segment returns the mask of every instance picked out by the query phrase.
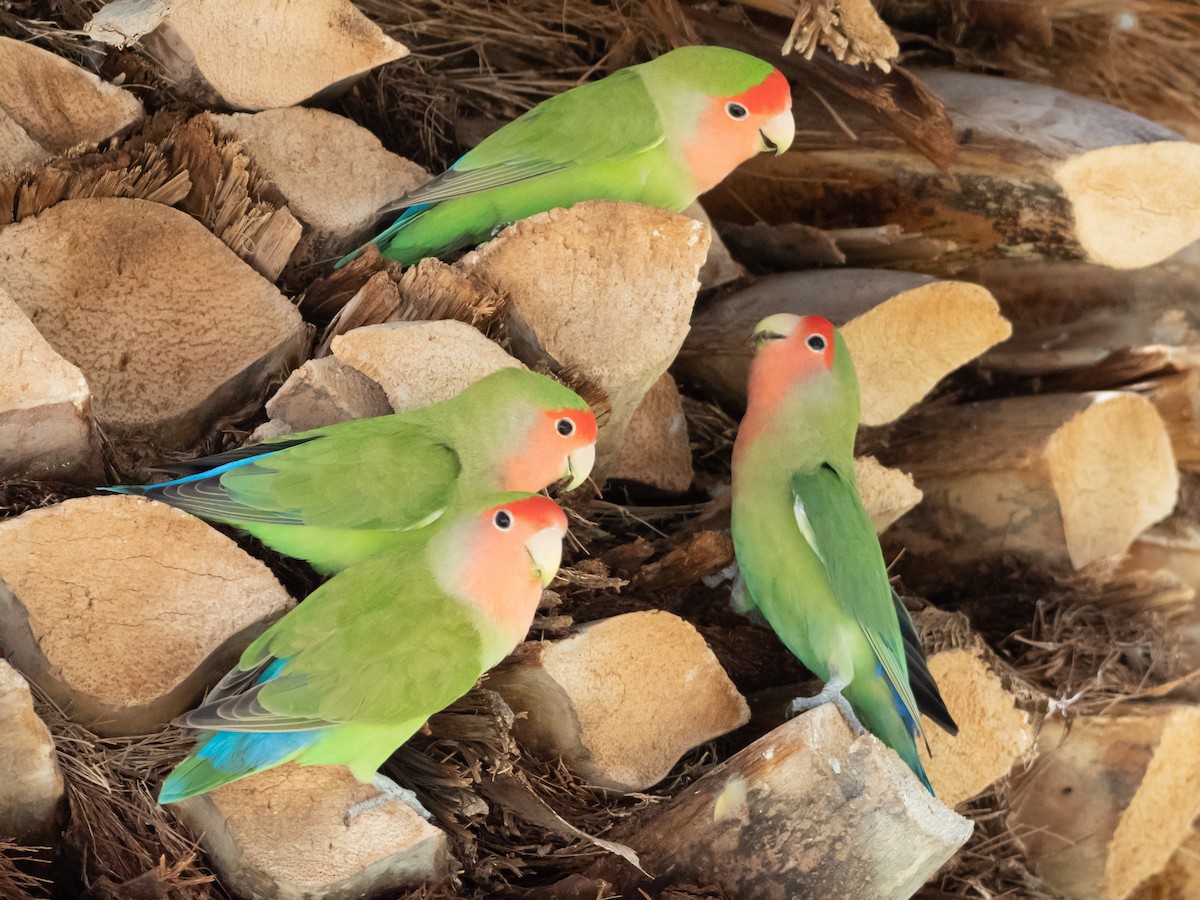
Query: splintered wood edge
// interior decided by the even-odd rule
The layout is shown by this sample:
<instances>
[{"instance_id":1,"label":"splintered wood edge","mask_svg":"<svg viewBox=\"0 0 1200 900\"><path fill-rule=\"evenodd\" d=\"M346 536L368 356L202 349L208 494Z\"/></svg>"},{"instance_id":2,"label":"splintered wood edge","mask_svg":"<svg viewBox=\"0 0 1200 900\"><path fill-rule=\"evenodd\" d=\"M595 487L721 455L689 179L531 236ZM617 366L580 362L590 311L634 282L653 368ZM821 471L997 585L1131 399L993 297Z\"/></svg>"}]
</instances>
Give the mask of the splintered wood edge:
<instances>
[{"instance_id":1,"label":"splintered wood edge","mask_svg":"<svg viewBox=\"0 0 1200 900\"><path fill-rule=\"evenodd\" d=\"M882 532L921 502L924 493L915 486L912 476L898 469L885 467L872 456L864 456L855 458L855 474L860 496L877 534Z\"/></svg>"},{"instance_id":2,"label":"splintered wood edge","mask_svg":"<svg viewBox=\"0 0 1200 900\"><path fill-rule=\"evenodd\" d=\"M997 302L986 288L963 281L937 281L901 292L848 322L842 330L857 372L862 396L860 422L867 426L881 425L895 420L930 391L944 377L1011 335L1011 325L1000 313Z\"/></svg>"},{"instance_id":3,"label":"splintered wood edge","mask_svg":"<svg viewBox=\"0 0 1200 900\"><path fill-rule=\"evenodd\" d=\"M1176 707L1170 713L1139 788L1123 814L1108 846L1104 875L1108 897L1125 897L1144 879L1162 870L1167 864L1176 847L1187 838L1200 807L1200 745L1200 708Z\"/></svg>"},{"instance_id":4,"label":"splintered wood edge","mask_svg":"<svg viewBox=\"0 0 1200 900\"><path fill-rule=\"evenodd\" d=\"M1200 145L1182 141L1159 141L1096 149L1069 160L1057 168L1054 174L1073 209L1076 239L1094 262L1120 269L1139 268L1157 263L1200 238L1200 184L1194 176L1200 169Z\"/></svg>"},{"instance_id":5,"label":"splintered wood edge","mask_svg":"<svg viewBox=\"0 0 1200 900\"><path fill-rule=\"evenodd\" d=\"M1003 678L990 667L980 650L963 648L934 653L929 656L929 669L940 688L948 709L960 728L958 737L952 737L926 717L924 723L930 750L927 754L924 742L918 741L918 751L939 800L952 807L974 796L1010 772L1015 764L1028 757L1034 747L1034 728L1029 713L1019 708L1017 697L1003 686Z\"/></svg>"},{"instance_id":6,"label":"splintered wood edge","mask_svg":"<svg viewBox=\"0 0 1200 900\"><path fill-rule=\"evenodd\" d=\"M1089 395L1094 402L1055 431L1044 449L1051 481L1059 501L1068 554L1076 570L1100 558L1124 552L1137 535L1172 512L1178 495L1179 478L1167 428L1151 403L1143 397L1127 393L1108 392Z\"/></svg>"}]
</instances>

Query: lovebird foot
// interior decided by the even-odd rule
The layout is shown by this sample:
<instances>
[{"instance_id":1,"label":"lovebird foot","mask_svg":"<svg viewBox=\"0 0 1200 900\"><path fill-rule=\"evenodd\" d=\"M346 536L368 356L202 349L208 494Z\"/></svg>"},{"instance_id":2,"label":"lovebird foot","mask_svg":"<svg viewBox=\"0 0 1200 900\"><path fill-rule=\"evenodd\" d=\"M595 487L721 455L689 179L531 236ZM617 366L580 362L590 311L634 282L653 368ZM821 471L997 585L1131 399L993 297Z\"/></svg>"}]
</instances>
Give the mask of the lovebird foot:
<instances>
[{"instance_id":1,"label":"lovebird foot","mask_svg":"<svg viewBox=\"0 0 1200 900\"><path fill-rule=\"evenodd\" d=\"M787 709L787 714L789 718L831 702L840 710L855 736L861 736L865 730L842 692L847 683L833 671L830 678L819 693L811 697L798 697L792 700Z\"/></svg>"},{"instance_id":2,"label":"lovebird foot","mask_svg":"<svg viewBox=\"0 0 1200 900\"><path fill-rule=\"evenodd\" d=\"M413 791L402 787L380 773L376 773L370 783L380 794L359 802L350 807L344 817L344 824L349 826L350 822L359 815L382 806L393 801L403 801L412 808L425 820L431 820L431 813L424 808Z\"/></svg>"}]
</instances>

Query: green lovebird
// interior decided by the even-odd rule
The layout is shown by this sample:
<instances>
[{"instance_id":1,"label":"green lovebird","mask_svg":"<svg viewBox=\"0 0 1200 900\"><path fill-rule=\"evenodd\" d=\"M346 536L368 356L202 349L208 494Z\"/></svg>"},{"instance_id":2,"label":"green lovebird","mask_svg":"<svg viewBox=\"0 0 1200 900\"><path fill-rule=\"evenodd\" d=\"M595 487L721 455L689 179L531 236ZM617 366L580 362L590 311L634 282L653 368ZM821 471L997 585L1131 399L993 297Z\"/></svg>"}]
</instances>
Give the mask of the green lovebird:
<instances>
[{"instance_id":1,"label":"green lovebird","mask_svg":"<svg viewBox=\"0 0 1200 900\"><path fill-rule=\"evenodd\" d=\"M747 408L733 448L732 535L745 590L737 599L745 612L760 613L784 643L826 686L816 697L795 699L788 710L792 714L833 700L858 732L865 727L896 751L932 793L917 751L915 736L924 737L919 714L923 712L951 734L958 732L927 666L910 617L891 589L880 545L856 486L853 451L859 415L859 386L846 344L831 323L821 317L780 314L763 319L754 330L756 353L750 369Z\"/></svg>"},{"instance_id":2,"label":"green lovebird","mask_svg":"<svg viewBox=\"0 0 1200 900\"><path fill-rule=\"evenodd\" d=\"M453 502L502 491L538 491L566 477L572 490L588 477L595 459L596 419L582 398L552 378L518 368L505 368L481 379L453 398L412 411L346 422L289 435L212 456L164 467L176 479L154 485L109 487L104 490L147 496L208 520L237 526L280 553L305 560L323 574L333 573L393 543L399 534L431 524Z\"/></svg>"},{"instance_id":3,"label":"green lovebird","mask_svg":"<svg viewBox=\"0 0 1200 900\"><path fill-rule=\"evenodd\" d=\"M441 175L380 210L380 215L406 209L397 221L372 240L384 256L408 264L486 240L499 227L542 211L595 199L627 200L679 211L720 182L741 163L762 151L785 152L794 136L790 89L785 77L769 63L738 51L717 47L689 45L548 99L486 138ZM361 251L356 251L337 263L342 266Z\"/></svg>"},{"instance_id":4,"label":"green lovebird","mask_svg":"<svg viewBox=\"0 0 1200 900\"><path fill-rule=\"evenodd\" d=\"M567 521L564 512L551 500L538 494L495 494L453 510L421 540L409 540L362 561L334 576L249 645L234 668L210 692L201 706L177 719L177 724L200 730L198 747L167 777L158 799L163 804L177 801L284 763L344 765L361 781L375 783L385 795L396 794L396 787L375 774L379 766L431 716L467 692L483 673L506 657L527 634L544 588L558 571Z\"/></svg>"}]
</instances>

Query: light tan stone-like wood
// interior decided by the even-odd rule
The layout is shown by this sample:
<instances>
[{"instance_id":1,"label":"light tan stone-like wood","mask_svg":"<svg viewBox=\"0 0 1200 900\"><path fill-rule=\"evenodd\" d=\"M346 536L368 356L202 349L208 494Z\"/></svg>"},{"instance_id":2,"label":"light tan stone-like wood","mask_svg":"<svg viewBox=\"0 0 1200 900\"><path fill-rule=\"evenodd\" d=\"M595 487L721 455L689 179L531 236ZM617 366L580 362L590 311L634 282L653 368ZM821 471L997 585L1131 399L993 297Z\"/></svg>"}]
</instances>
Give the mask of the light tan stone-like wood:
<instances>
[{"instance_id":1,"label":"light tan stone-like wood","mask_svg":"<svg viewBox=\"0 0 1200 900\"><path fill-rule=\"evenodd\" d=\"M1168 583L1164 588L1139 599L1140 607L1136 612L1152 612L1165 620L1175 653L1175 667L1181 674L1200 669L1200 548L1200 527L1190 519L1176 515L1146 530L1132 542L1121 568L1124 572L1133 576L1140 572L1171 576L1174 584ZM1193 686L1186 693L1196 700L1197 689Z\"/></svg>"},{"instance_id":2,"label":"light tan stone-like wood","mask_svg":"<svg viewBox=\"0 0 1200 900\"><path fill-rule=\"evenodd\" d=\"M1162 870L1189 832L1200 807L1200 707L1166 704L1123 707L1120 715L1076 718L1066 736L1059 718L1047 720L1038 739L1042 754L1036 765L1016 784L1008 823L1037 872L1055 891L1080 900L1124 900L1142 881Z\"/></svg>"},{"instance_id":3,"label":"light tan stone-like wood","mask_svg":"<svg viewBox=\"0 0 1200 900\"><path fill-rule=\"evenodd\" d=\"M676 356L687 332L711 233L701 222L662 209L614 201L591 201L533 216L512 226L462 260L460 265L497 290L512 295L507 316L515 354L530 366L547 359L576 369L608 394L613 413L599 433L597 473L602 479L643 397Z\"/></svg>"},{"instance_id":4,"label":"light tan stone-like wood","mask_svg":"<svg viewBox=\"0 0 1200 900\"><path fill-rule=\"evenodd\" d=\"M797 272L765 277L749 287L719 300L697 317L677 364L680 374L704 384L722 400L736 407L744 406L747 375L753 351L747 341L757 321L780 312L823 316L841 328L855 364L861 392L861 423L878 426L894 420L927 394L943 377L1011 335L1011 329L988 290L967 282L934 280L927 276L886 270L838 269Z\"/></svg>"},{"instance_id":5,"label":"light tan stone-like wood","mask_svg":"<svg viewBox=\"0 0 1200 900\"><path fill-rule=\"evenodd\" d=\"M673 884L709 884L740 900L817 897L827 900L910 897L969 837L973 825L933 798L896 754L870 735L854 738L842 716L830 703L788 721L727 760L662 807L653 808L620 839L634 848L657 888ZM605 878L615 881L617 891L638 882L637 873L602 861Z\"/></svg>"},{"instance_id":6,"label":"light tan stone-like wood","mask_svg":"<svg viewBox=\"0 0 1200 900\"><path fill-rule=\"evenodd\" d=\"M1192 900L1200 895L1200 819L1194 825L1189 837L1180 845L1162 871L1141 884L1131 896L1137 900Z\"/></svg>"},{"instance_id":7,"label":"light tan stone-like wood","mask_svg":"<svg viewBox=\"0 0 1200 900\"><path fill-rule=\"evenodd\" d=\"M918 752L939 800L952 807L976 795L1011 772L1014 766L1031 755L1034 747L1034 728L1029 713L1019 708L1013 694L1005 688L1001 677L979 650L955 649L931 654L928 658L929 669L939 687L948 710L960 729L956 736L949 735L927 718L923 721L929 744L929 753L923 742L918 741Z\"/></svg>"},{"instance_id":8,"label":"light tan stone-like wood","mask_svg":"<svg viewBox=\"0 0 1200 900\"><path fill-rule=\"evenodd\" d=\"M103 428L115 433L146 439L164 447L186 447L214 421L257 395L267 380L294 366L307 342L306 327L292 304L199 223L180 211L149 201L110 198L63 201L39 215L0 230L0 284L37 326L53 348L82 371L93 391L95 415Z\"/></svg>"},{"instance_id":9,"label":"light tan stone-like wood","mask_svg":"<svg viewBox=\"0 0 1200 900\"><path fill-rule=\"evenodd\" d=\"M768 221L816 220L826 227L862 227L896 224L934 239L953 241L957 249L934 263L940 272L988 258L1041 257L1082 259L1118 268L1135 268L1157 263L1200 237L1200 185L1189 175L1200 166L1200 147L1160 125L1123 110L1051 88L1003 78L942 70L915 72L945 104L958 139L956 162L945 172L877 122L818 114L781 159L750 161L705 200L717 218L756 215Z\"/></svg>"},{"instance_id":10,"label":"light tan stone-like wood","mask_svg":"<svg viewBox=\"0 0 1200 900\"><path fill-rule=\"evenodd\" d=\"M249 114L243 113L214 117L219 129L237 136L306 228L304 234L292 257L291 266L298 267L334 260L357 245L362 234L374 226L379 208L431 178L423 168L386 150L376 136L349 119L321 109L292 107Z\"/></svg>"},{"instance_id":11,"label":"light tan stone-like wood","mask_svg":"<svg viewBox=\"0 0 1200 900\"><path fill-rule=\"evenodd\" d=\"M681 212L682 214L701 222L710 229L711 240L705 261L698 275L701 289L712 289L747 276L747 271L731 254L725 243L713 227L711 219L699 201L695 201Z\"/></svg>"},{"instance_id":12,"label":"light tan stone-like wood","mask_svg":"<svg viewBox=\"0 0 1200 900\"><path fill-rule=\"evenodd\" d=\"M887 445L877 450L881 462L911 473L925 497L920 505L895 525L892 532L918 554L960 561L1011 551L1035 556L1053 568L1080 568L1096 560L1122 554L1141 531L1168 515L1177 501L1178 478L1167 429L1148 400L1133 393L1104 392L1087 394L1054 394L966 404L909 416L893 432Z\"/></svg>"},{"instance_id":13,"label":"light tan stone-like wood","mask_svg":"<svg viewBox=\"0 0 1200 900\"><path fill-rule=\"evenodd\" d=\"M528 714L514 725L522 742L547 759L561 757L569 768L593 784L625 792L643 790L660 781L687 750L747 723L748 707L699 633L688 622L662 610L627 614L583 625L573 636L557 642L531 641L519 646L509 664L489 675L488 686L502 695L514 712Z\"/></svg>"},{"instance_id":14,"label":"light tan stone-like wood","mask_svg":"<svg viewBox=\"0 0 1200 900\"><path fill-rule=\"evenodd\" d=\"M0 172L33 165L80 144L94 144L139 121L144 115L142 104L133 94L103 81L94 74L74 65L62 57L29 43L0 36Z\"/></svg>"},{"instance_id":15,"label":"light tan stone-like wood","mask_svg":"<svg viewBox=\"0 0 1200 900\"><path fill-rule=\"evenodd\" d=\"M280 3L275 0L119 0L102 8L83 29L92 39L120 47L141 41L145 49L163 68L163 74L185 90L204 99L214 99L235 109L254 110L293 106L313 96L337 88L375 67L408 56L407 48L388 37L348 0L307 0L302 4Z\"/></svg>"},{"instance_id":16,"label":"light tan stone-like wood","mask_svg":"<svg viewBox=\"0 0 1200 900\"><path fill-rule=\"evenodd\" d=\"M672 493L683 493L691 485L694 475L687 425L678 389L670 373L664 373L654 384L639 405L626 431L624 441L616 453L607 473L608 478L626 479L649 485Z\"/></svg>"},{"instance_id":17,"label":"light tan stone-like wood","mask_svg":"<svg viewBox=\"0 0 1200 900\"><path fill-rule=\"evenodd\" d=\"M267 401L266 410L271 419L285 425L288 431L302 431L349 420L383 415L393 412L386 393L375 381L332 355L308 361L293 372L272 398Z\"/></svg>"},{"instance_id":18,"label":"light tan stone-like wood","mask_svg":"<svg viewBox=\"0 0 1200 900\"><path fill-rule=\"evenodd\" d=\"M64 794L64 782L57 760L55 745L48 729L34 711L30 689L25 679L4 660L0 658L0 767L6 775L0 781L0 839L15 843L35 844L52 838L55 831L55 819Z\"/></svg>"},{"instance_id":19,"label":"light tan stone-like wood","mask_svg":"<svg viewBox=\"0 0 1200 900\"><path fill-rule=\"evenodd\" d=\"M398 322L359 328L333 338L332 353L339 361L354 368L381 386L393 408L397 412L424 406L456 395L480 378L506 367L518 367L522 364L470 325L454 320L429 322Z\"/></svg>"},{"instance_id":20,"label":"light tan stone-like wood","mask_svg":"<svg viewBox=\"0 0 1200 900\"><path fill-rule=\"evenodd\" d=\"M101 734L139 734L153 729L187 709L203 686L228 670L249 640L290 607L293 601L265 565L243 552L234 542L189 514L137 497L118 495L71 500L0 522L0 641L11 661L77 720Z\"/></svg>"},{"instance_id":21,"label":"light tan stone-like wood","mask_svg":"<svg viewBox=\"0 0 1200 900\"><path fill-rule=\"evenodd\" d=\"M404 888L449 877L449 858L446 835L402 801L394 801L354 817L347 825L343 820L350 806L379 793L370 785L357 782L343 766L301 766L286 764L172 806L197 837L225 885L239 895L264 900L345 900L367 896L390 896Z\"/></svg>"},{"instance_id":22,"label":"light tan stone-like wood","mask_svg":"<svg viewBox=\"0 0 1200 900\"><path fill-rule=\"evenodd\" d=\"M91 393L81 371L56 353L11 298L0 287L0 359L6 362L0 369L0 478L95 479L99 472L99 443L91 418L92 402Z\"/></svg>"},{"instance_id":23,"label":"light tan stone-like wood","mask_svg":"<svg viewBox=\"0 0 1200 900\"><path fill-rule=\"evenodd\" d=\"M872 455L855 458L855 475L860 496L877 534L882 533L921 501L923 494L915 485L911 475L882 465Z\"/></svg>"}]
</instances>

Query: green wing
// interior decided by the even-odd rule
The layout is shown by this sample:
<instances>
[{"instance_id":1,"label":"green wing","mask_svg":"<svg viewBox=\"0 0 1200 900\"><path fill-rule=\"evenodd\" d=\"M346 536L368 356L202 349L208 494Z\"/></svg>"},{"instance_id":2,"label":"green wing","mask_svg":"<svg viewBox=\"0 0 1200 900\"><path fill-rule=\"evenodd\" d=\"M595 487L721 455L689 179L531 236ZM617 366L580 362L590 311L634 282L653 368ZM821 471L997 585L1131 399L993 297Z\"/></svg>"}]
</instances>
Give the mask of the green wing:
<instances>
[{"instance_id":1,"label":"green wing","mask_svg":"<svg viewBox=\"0 0 1200 900\"><path fill-rule=\"evenodd\" d=\"M791 480L794 513L799 529L822 563L834 596L845 611L857 621L885 675L924 738L918 705L913 695L908 675L904 643L882 554L874 529L858 495L852 472L844 476L828 462L815 469L794 473Z\"/></svg>"},{"instance_id":2,"label":"green wing","mask_svg":"<svg viewBox=\"0 0 1200 900\"><path fill-rule=\"evenodd\" d=\"M485 139L458 160L448 171L384 208L379 213L436 203L516 183L582 165L633 156L660 145L666 139L658 114L638 72L628 68L600 81L585 84L548 99Z\"/></svg>"},{"instance_id":3,"label":"green wing","mask_svg":"<svg viewBox=\"0 0 1200 900\"><path fill-rule=\"evenodd\" d=\"M330 528L402 530L418 526L445 506L452 495L461 466L457 453L426 426L392 415L343 423L258 445L250 455L237 451L197 462L211 466L207 471L164 484L148 486L143 493L204 518L233 524L302 525Z\"/></svg>"},{"instance_id":4,"label":"green wing","mask_svg":"<svg viewBox=\"0 0 1200 900\"><path fill-rule=\"evenodd\" d=\"M248 647L237 666L207 696L203 705L178 720L189 727L230 731L297 731L347 723L390 724L429 717L467 692L481 675L486 624L466 605L444 594L412 555L423 552L419 546L397 552L377 554L333 577ZM257 683L265 673L270 680Z\"/></svg>"}]
</instances>

